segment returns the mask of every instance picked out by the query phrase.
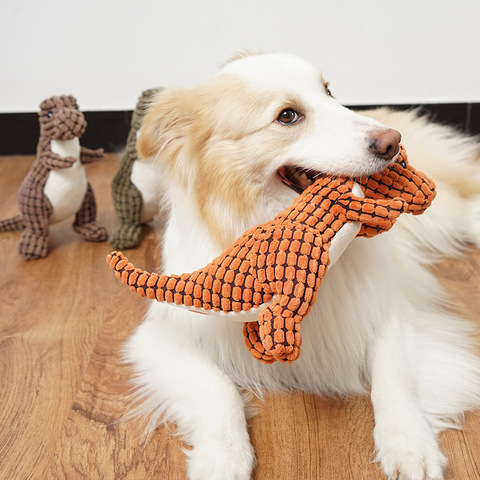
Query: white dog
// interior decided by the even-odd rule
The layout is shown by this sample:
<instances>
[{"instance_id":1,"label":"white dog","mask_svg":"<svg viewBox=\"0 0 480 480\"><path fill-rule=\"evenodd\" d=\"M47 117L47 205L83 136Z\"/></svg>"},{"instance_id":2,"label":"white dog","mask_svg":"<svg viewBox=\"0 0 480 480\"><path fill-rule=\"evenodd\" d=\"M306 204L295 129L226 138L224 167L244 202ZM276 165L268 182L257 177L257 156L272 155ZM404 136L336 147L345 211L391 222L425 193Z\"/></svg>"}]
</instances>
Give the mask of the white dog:
<instances>
[{"instance_id":1,"label":"white dog","mask_svg":"<svg viewBox=\"0 0 480 480\"><path fill-rule=\"evenodd\" d=\"M421 216L404 215L391 231L371 239L356 238L325 277L313 309L302 324L303 347L301 357L291 364L266 365L254 359L245 348L241 322L201 315L153 301L146 318L128 342L126 352L137 373L137 384L144 399L144 413L153 414L153 426L161 416L175 422L190 445L188 475L190 480L250 480L255 461L246 425L244 391L299 389L319 393L357 394L370 386L375 415L374 435L377 457L386 476L411 480L442 479L446 460L437 443L438 433L460 419L462 412L480 406L480 360L475 356L468 325L444 311L440 286L426 267L437 259L458 253L462 243L480 241L480 167L473 164L479 144L410 114L378 110L362 116L342 107L333 97L322 76L310 63L284 53L238 56L202 86L189 89L167 89L156 97L137 140L140 155L158 159L169 218L163 241L163 272L180 274L203 267L246 230L273 217L293 201L297 193L282 182L279 170L301 189L316 172L352 176L368 175L383 169L397 153L400 134L385 125L401 130L411 165L434 178L439 192L432 206Z\"/></svg>"}]
</instances>

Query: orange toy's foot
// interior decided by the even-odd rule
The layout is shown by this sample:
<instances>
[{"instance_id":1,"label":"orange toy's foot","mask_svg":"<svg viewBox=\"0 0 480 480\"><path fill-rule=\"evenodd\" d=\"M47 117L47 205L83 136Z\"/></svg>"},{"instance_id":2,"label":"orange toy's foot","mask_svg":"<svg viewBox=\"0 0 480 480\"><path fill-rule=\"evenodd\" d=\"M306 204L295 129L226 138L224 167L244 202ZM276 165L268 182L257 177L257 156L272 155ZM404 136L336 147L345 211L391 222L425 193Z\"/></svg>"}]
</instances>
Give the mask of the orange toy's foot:
<instances>
[{"instance_id":1,"label":"orange toy's foot","mask_svg":"<svg viewBox=\"0 0 480 480\"><path fill-rule=\"evenodd\" d=\"M277 361L289 364L296 360L300 356L301 350L301 337L298 331L296 335L296 345L291 345L287 346L278 344L273 348L267 350L260 339L259 332L259 324L256 322L250 322L245 324L244 331L245 342L248 349L253 357L262 362L267 364L271 364Z\"/></svg>"},{"instance_id":2,"label":"orange toy's foot","mask_svg":"<svg viewBox=\"0 0 480 480\"><path fill-rule=\"evenodd\" d=\"M290 346L286 347L282 345L281 347L277 345L276 349L271 353L274 359L280 362L289 364L296 360L300 356L301 350L299 346Z\"/></svg>"}]
</instances>

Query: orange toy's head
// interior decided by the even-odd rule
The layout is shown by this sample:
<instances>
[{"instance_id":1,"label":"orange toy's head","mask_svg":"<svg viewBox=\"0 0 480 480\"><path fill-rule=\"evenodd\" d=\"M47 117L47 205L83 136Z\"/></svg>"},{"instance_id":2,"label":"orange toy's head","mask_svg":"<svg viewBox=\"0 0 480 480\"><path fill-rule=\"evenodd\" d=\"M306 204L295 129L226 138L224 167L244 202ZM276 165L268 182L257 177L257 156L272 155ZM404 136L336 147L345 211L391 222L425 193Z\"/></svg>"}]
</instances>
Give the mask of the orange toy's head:
<instances>
[{"instance_id":1,"label":"orange toy's head","mask_svg":"<svg viewBox=\"0 0 480 480\"><path fill-rule=\"evenodd\" d=\"M436 195L435 187L435 183L423 173L415 169L408 164L406 151L403 146L400 146L400 151L397 160L391 166L379 173L366 177L362 177L358 181L364 191L366 198L379 199L403 198L408 205L406 212L417 215L423 213L430 205Z\"/></svg>"},{"instance_id":2,"label":"orange toy's head","mask_svg":"<svg viewBox=\"0 0 480 480\"><path fill-rule=\"evenodd\" d=\"M400 198L406 202L406 207L405 212L415 215L422 214L430 205L436 195L435 184L432 180L423 173L409 165L404 147L400 144L400 151L396 161L386 169L376 174L366 177L362 177L357 180L364 192L365 198L370 198L375 200ZM363 224L357 236L370 237L382 232L378 225L367 223Z\"/></svg>"}]
</instances>

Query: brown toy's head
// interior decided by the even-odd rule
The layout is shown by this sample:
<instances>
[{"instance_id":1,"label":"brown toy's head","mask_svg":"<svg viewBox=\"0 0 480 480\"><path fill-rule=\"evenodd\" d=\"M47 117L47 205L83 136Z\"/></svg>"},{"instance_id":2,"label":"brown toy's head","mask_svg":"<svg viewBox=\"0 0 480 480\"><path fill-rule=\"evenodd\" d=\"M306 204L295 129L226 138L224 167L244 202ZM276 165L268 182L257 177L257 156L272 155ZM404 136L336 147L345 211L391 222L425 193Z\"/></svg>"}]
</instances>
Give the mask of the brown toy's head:
<instances>
[{"instance_id":1,"label":"brown toy's head","mask_svg":"<svg viewBox=\"0 0 480 480\"><path fill-rule=\"evenodd\" d=\"M86 130L87 123L83 114L79 111L76 99L70 95L63 95L59 96L54 96L43 101L40 105L39 119L40 127L40 135L49 139L62 140L70 140L76 137L80 138Z\"/></svg>"}]
</instances>

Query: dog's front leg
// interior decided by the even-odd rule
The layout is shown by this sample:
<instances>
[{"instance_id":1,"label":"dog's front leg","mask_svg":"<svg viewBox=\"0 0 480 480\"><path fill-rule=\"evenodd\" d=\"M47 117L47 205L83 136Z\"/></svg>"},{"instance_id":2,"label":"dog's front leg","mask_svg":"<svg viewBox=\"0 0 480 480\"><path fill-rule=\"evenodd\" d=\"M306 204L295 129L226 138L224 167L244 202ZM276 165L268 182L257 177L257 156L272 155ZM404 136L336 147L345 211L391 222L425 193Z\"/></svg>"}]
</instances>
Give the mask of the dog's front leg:
<instances>
[{"instance_id":1,"label":"dog's front leg","mask_svg":"<svg viewBox=\"0 0 480 480\"><path fill-rule=\"evenodd\" d=\"M249 480L254 466L254 454L247 430L244 401L236 386L211 359L206 356L199 345L201 340L195 341L183 327L189 321L202 322L201 316L165 305L155 304L150 310L149 316L130 339L127 345L127 358L133 365L137 373L137 385L145 395L145 406L155 414L163 413L165 418L177 424L180 433L193 448L188 453L188 480ZM173 312L172 318L166 318L165 312Z\"/></svg>"},{"instance_id":2,"label":"dog's front leg","mask_svg":"<svg viewBox=\"0 0 480 480\"><path fill-rule=\"evenodd\" d=\"M408 345L415 344L415 331L392 311L381 333L380 332L372 351L372 389L371 394L375 418L374 435L378 461L388 478L403 480L442 480L446 460L439 448L436 434L429 424L427 414L421 410L416 393L417 379L415 373L415 363L409 356Z\"/></svg>"}]
</instances>

